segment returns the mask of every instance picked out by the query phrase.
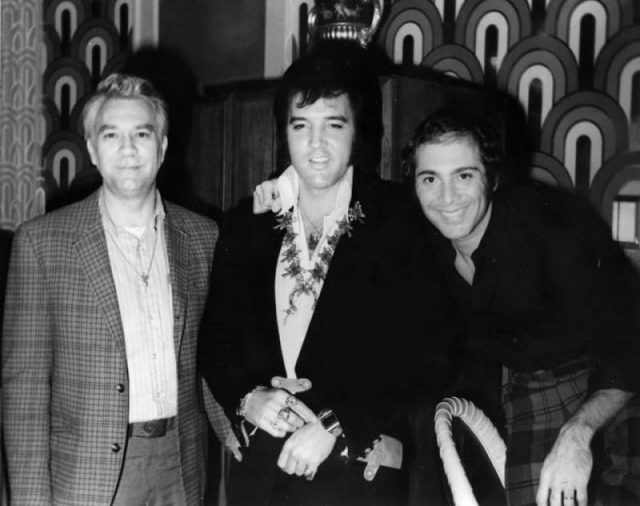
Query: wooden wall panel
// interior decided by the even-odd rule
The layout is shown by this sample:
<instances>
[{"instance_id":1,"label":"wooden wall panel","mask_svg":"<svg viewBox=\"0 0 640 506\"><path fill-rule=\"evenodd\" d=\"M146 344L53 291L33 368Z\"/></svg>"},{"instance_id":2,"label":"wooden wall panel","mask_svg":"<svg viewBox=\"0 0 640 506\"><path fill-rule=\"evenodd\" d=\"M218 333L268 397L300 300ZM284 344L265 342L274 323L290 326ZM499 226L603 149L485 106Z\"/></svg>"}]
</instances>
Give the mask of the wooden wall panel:
<instances>
[{"instance_id":1,"label":"wooden wall panel","mask_svg":"<svg viewBox=\"0 0 640 506\"><path fill-rule=\"evenodd\" d=\"M205 207L210 209L214 212L218 212L225 207L224 144L224 101L210 101L197 104L194 110L194 122L190 141L187 153L187 166L191 177L192 193Z\"/></svg>"},{"instance_id":2,"label":"wooden wall panel","mask_svg":"<svg viewBox=\"0 0 640 506\"><path fill-rule=\"evenodd\" d=\"M256 185L275 174L276 140L272 105L275 86L273 82L263 81L239 86L208 88L206 99L195 104L193 132L187 156L187 164L191 168L194 193L211 208L224 211L235 205L243 198L251 195Z\"/></svg>"},{"instance_id":3,"label":"wooden wall panel","mask_svg":"<svg viewBox=\"0 0 640 506\"><path fill-rule=\"evenodd\" d=\"M231 162L232 170L232 188L231 203L235 205L241 198L251 195L255 186L266 179L273 176L275 171L275 125L273 116L272 97L270 93L252 93L248 95L239 94L234 97L233 146L234 157Z\"/></svg>"}]
</instances>

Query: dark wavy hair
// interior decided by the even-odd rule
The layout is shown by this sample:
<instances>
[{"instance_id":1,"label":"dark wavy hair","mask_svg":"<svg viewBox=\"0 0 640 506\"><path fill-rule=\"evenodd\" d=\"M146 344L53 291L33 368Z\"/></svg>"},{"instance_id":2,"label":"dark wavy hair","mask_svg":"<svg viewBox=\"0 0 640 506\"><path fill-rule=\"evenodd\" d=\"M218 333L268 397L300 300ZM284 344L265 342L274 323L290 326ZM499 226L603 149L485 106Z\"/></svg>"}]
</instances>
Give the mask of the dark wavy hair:
<instances>
[{"instance_id":1,"label":"dark wavy hair","mask_svg":"<svg viewBox=\"0 0 640 506\"><path fill-rule=\"evenodd\" d=\"M290 66L282 77L275 95L274 106L278 145L278 169L283 170L290 162L287 140L287 126L291 104L296 96L300 97L296 105L300 107L311 105L321 98L333 98L346 94L354 116L355 136L351 154L351 161L356 169L375 170L379 159L379 142L382 135L381 106L382 102L379 83L368 67L366 59L362 54L339 45L326 45L299 59Z\"/></svg>"},{"instance_id":2,"label":"dark wavy hair","mask_svg":"<svg viewBox=\"0 0 640 506\"><path fill-rule=\"evenodd\" d=\"M508 157L505 150L505 138L496 120L484 112L471 108L467 105L448 106L437 110L421 122L416 128L411 139L402 152L402 165L405 181L411 188L414 183L416 164L416 153L419 147L428 144L440 144L460 140L468 140L478 148L482 162L485 168L489 189L512 182L512 176L509 166Z\"/></svg>"}]
</instances>

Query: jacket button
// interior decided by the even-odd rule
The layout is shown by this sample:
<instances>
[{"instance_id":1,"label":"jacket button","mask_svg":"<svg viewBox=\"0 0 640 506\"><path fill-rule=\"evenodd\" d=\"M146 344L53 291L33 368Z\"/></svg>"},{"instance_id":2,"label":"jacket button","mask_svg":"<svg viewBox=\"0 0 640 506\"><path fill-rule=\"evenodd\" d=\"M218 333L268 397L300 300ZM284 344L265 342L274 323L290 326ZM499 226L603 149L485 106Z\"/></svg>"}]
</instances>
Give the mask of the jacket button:
<instances>
[{"instance_id":1,"label":"jacket button","mask_svg":"<svg viewBox=\"0 0 640 506\"><path fill-rule=\"evenodd\" d=\"M120 450L120 445L117 443L113 443L111 446L111 450L115 453L119 452Z\"/></svg>"},{"instance_id":2,"label":"jacket button","mask_svg":"<svg viewBox=\"0 0 640 506\"><path fill-rule=\"evenodd\" d=\"M124 385L122 384L117 384L116 387L117 392L121 393L124 392Z\"/></svg>"}]
</instances>

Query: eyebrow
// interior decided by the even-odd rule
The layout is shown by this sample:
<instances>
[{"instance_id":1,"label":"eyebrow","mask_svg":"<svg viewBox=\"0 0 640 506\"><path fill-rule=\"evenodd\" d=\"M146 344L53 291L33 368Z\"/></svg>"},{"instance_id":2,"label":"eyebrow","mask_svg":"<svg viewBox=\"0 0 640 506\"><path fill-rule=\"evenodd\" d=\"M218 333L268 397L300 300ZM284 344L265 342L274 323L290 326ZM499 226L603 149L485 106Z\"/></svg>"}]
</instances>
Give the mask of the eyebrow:
<instances>
[{"instance_id":1,"label":"eyebrow","mask_svg":"<svg viewBox=\"0 0 640 506\"><path fill-rule=\"evenodd\" d=\"M454 175L461 173L461 172L472 171L480 173L481 171L479 167L475 166L465 166L456 168L453 172ZM427 175L437 175L437 171L429 169L424 169L416 172L416 176Z\"/></svg>"},{"instance_id":2,"label":"eyebrow","mask_svg":"<svg viewBox=\"0 0 640 506\"><path fill-rule=\"evenodd\" d=\"M325 120L330 121L339 121L345 123L349 122L348 121L345 115L337 115L333 116L329 116L324 118ZM288 123L290 124L297 121L305 121L309 118L298 116L291 116Z\"/></svg>"},{"instance_id":3,"label":"eyebrow","mask_svg":"<svg viewBox=\"0 0 640 506\"><path fill-rule=\"evenodd\" d=\"M141 125L137 125L134 129L139 130L145 129L150 131L155 132L156 128L155 127L152 123L146 123ZM98 132L99 133L100 133L106 130L111 130L119 128L115 125L111 124L104 124L99 127Z\"/></svg>"}]
</instances>

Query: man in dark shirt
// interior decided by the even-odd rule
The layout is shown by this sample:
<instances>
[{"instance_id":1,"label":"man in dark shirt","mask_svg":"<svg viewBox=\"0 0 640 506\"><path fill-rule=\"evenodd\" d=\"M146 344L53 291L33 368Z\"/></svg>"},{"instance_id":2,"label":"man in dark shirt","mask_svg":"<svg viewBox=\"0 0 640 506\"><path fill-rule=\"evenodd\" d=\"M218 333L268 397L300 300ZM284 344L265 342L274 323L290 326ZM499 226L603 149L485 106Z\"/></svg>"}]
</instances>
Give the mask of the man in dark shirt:
<instances>
[{"instance_id":1,"label":"man in dark shirt","mask_svg":"<svg viewBox=\"0 0 640 506\"><path fill-rule=\"evenodd\" d=\"M510 183L509 167L497 132L488 122L466 110L451 107L438 112L419 125L404 155L407 170L451 289L468 319L470 356L504 365L502 401L508 436L507 475L508 500L512 505L587 505L587 487L593 464L591 443L595 433L606 426L640 388L640 378L636 373L640 336L640 285L637 274L610 236L610 232L587 204L550 187ZM620 480L628 479L636 470L619 470ZM638 460L625 455L628 465L637 465ZM591 500L598 492L590 488ZM483 379L477 376L468 379L473 382Z\"/></svg>"}]
</instances>

